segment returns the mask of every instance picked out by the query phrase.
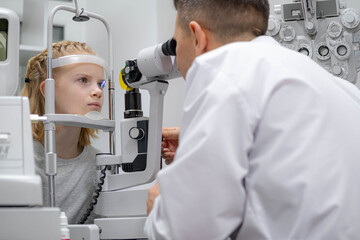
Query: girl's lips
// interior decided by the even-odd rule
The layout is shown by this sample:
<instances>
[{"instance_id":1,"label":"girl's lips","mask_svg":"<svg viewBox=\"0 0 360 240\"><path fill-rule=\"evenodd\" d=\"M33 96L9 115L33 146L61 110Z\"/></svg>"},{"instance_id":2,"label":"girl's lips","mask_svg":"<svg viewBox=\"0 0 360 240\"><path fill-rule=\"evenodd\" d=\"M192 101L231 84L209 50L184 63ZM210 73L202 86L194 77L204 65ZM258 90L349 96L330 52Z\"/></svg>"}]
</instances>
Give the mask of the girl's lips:
<instances>
[{"instance_id":1,"label":"girl's lips","mask_svg":"<svg viewBox=\"0 0 360 240\"><path fill-rule=\"evenodd\" d=\"M100 104L96 102L93 103L88 104L88 106L89 106L96 109L100 109Z\"/></svg>"}]
</instances>

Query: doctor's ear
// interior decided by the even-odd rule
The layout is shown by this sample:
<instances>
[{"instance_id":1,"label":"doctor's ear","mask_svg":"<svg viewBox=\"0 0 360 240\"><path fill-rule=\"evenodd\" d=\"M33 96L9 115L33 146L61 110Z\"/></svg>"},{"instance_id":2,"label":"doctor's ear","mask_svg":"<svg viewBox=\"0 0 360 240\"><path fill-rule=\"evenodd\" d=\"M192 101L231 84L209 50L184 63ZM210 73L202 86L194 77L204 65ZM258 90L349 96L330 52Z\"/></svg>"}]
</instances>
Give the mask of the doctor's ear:
<instances>
[{"instance_id":1,"label":"doctor's ear","mask_svg":"<svg viewBox=\"0 0 360 240\"><path fill-rule=\"evenodd\" d=\"M208 33L200 24L195 21L191 21L189 24L190 29L195 41L195 44L196 56L198 56L206 52L209 44L208 39Z\"/></svg>"},{"instance_id":2,"label":"doctor's ear","mask_svg":"<svg viewBox=\"0 0 360 240\"><path fill-rule=\"evenodd\" d=\"M40 91L43 97L45 98L45 81L42 81L40 84Z\"/></svg>"}]
</instances>

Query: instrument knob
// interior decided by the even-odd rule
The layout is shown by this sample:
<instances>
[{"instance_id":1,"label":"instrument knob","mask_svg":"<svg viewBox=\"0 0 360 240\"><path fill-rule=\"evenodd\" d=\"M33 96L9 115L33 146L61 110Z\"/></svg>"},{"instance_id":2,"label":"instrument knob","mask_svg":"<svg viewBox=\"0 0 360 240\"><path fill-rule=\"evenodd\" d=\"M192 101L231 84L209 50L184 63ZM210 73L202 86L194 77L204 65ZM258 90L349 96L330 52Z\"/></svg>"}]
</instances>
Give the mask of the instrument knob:
<instances>
[{"instance_id":1,"label":"instrument knob","mask_svg":"<svg viewBox=\"0 0 360 240\"><path fill-rule=\"evenodd\" d=\"M342 14L341 19L342 24L347 28L350 29L356 28L359 24L360 23L360 19L359 14L356 9L350 8L346 9L345 9Z\"/></svg>"},{"instance_id":2,"label":"instrument knob","mask_svg":"<svg viewBox=\"0 0 360 240\"><path fill-rule=\"evenodd\" d=\"M337 65L336 65L332 67L332 73L335 75L340 76L343 71L341 67Z\"/></svg>"},{"instance_id":3,"label":"instrument knob","mask_svg":"<svg viewBox=\"0 0 360 240\"><path fill-rule=\"evenodd\" d=\"M129 134L130 138L137 140L141 140L144 137L145 133L144 135L144 130L140 128L134 127L129 130Z\"/></svg>"},{"instance_id":4,"label":"instrument knob","mask_svg":"<svg viewBox=\"0 0 360 240\"><path fill-rule=\"evenodd\" d=\"M342 25L339 22L333 21L328 25L327 31L328 35L332 38L338 38L342 33L343 29Z\"/></svg>"},{"instance_id":5,"label":"instrument knob","mask_svg":"<svg viewBox=\"0 0 360 240\"><path fill-rule=\"evenodd\" d=\"M268 22L267 35L272 36L274 36L278 34L280 30L280 23L279 19L275 16L272 16L272 14L269 18Z\"/></svg>"}]
</instances>

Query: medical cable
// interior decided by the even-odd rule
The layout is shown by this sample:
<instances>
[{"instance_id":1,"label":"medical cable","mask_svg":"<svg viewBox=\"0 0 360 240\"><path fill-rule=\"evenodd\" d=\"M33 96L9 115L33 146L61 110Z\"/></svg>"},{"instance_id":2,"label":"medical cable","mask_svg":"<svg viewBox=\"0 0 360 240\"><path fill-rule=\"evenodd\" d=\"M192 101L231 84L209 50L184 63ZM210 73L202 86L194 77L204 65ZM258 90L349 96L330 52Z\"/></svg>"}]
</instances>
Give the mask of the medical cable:
<instances>
[{"instance_id":1,"label":"medical cable","mask_svg":"<svg viewBox=\"0 0 360 240\"><path fill-rule=\"evenodd\" d=\"M97 204L98 200L97 200L100 195L100 193L102 189L102 185L104 184L104 180L106 176L106 170L110 169L109 166L105 166L101 171L101 175L99 181L97 185L97 188L94 193L92 199L92 201L84 214L81 218L78 224L84 224L90 215L93 210L95 205Z\"/></svg>"}]
</instances>

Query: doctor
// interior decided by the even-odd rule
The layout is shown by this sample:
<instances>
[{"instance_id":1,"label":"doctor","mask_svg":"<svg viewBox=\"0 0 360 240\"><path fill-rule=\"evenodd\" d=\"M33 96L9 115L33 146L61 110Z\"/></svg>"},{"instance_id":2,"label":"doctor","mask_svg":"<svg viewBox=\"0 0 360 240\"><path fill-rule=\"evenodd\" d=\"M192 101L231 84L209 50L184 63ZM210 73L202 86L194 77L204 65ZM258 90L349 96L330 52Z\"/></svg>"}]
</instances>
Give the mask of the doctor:
<instances>
[{"instance_id":1,"label":"doctor","mask_svg":"<svg viewBox=\"0 0 360 240\"><path fill-rule=\"evenodd\" d=\"M264 36L267 26L269 7L267 0L174 0L177 16L174 37L177 42L177 60L179 68L186 80L186 93L179 142L174 162L158 174L158 185L149 190L148 209L150 213L145 229L150 239L248 239L360 239L360 146L360 91L347 81L335 77L322 68L308 57L283 47L270 37Z\"/></svg>"}]
</instances>

